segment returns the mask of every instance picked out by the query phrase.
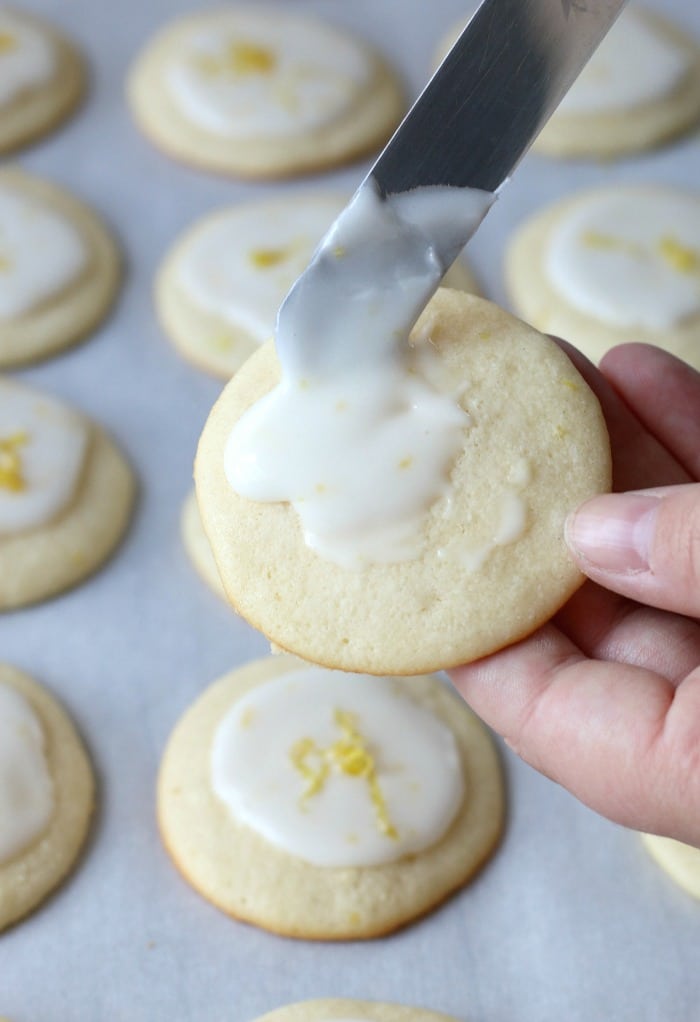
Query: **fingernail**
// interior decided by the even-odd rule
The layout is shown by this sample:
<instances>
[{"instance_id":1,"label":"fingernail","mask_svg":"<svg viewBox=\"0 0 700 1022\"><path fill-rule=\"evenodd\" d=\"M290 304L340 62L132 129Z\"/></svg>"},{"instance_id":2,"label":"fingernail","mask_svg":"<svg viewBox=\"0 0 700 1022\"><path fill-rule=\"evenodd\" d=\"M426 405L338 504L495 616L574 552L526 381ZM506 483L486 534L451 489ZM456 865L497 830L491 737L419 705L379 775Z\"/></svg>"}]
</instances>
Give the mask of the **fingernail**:
<instances>
[{"instance_id":1,"label":"fingernail","mask_svg":"<svg viewBox=\"0 0 700 1022\"><path fill-rule=\"evenodd\" d=\"M630 493L626 494L608 494L593 498L583 505L567 519L565 534L567 543L577 557L600 570L616 573L633 573L648 570L657 514L661 500L655 497L641 494Z\"/></svg>"}]
</instances>

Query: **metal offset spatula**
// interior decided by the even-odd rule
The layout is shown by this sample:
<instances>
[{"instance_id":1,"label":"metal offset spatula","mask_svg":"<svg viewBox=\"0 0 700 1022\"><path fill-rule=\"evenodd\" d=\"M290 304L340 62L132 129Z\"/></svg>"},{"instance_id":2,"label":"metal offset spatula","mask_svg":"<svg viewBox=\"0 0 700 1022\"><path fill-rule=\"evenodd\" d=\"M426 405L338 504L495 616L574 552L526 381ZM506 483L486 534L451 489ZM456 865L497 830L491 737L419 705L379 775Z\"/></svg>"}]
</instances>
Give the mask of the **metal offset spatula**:
<instances>
[{"instance_id":1,"label":"metal offset spatula","mask_svg":"<svg viewBox=\"0 0 700 1022\"><path fill-rule=\"evenodd\" d=\"M379 157L349 205L324 237L310 264L291 289L278 315L277 350L284 370L305 371L323 363L325 340L346 311L342 308L343 274L350 282L352 267L337 257L349 210L369 190L380 201L436 186L496 193L508 178L621 11L626 0L483 0L450 52ZM424 244L444 274L474 232L488 207L488 201L477 216L447 216L421 225ZM372 241L377 266L381 265L384 242L384 264L397 254L389 239L382 239L380 224ZM413 300L415 318L437 288L437 280L416 290ZM328 289L335 296L332 310L319 301L319 289ZM358 261L363 253L353 253Z\"/></svg>"}]
</instances>

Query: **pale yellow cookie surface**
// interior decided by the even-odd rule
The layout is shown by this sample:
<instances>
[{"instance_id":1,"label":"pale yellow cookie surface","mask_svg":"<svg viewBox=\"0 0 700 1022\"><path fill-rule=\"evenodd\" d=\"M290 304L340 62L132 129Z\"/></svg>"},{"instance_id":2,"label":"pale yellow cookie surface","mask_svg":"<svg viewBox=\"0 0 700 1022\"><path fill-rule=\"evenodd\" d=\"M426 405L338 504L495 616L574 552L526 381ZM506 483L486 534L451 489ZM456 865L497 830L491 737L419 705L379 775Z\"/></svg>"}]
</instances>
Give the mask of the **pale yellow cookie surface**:
<instances>
[{"instance_id":1,"label":"pale yellow cookie surface","mask_svg":"<svg viewBox=\"0 0 700 1022\"><path fill-rule=\"evenodd\" d=\"M0 10L0 21L4 13L40 37L50 49L52 66L49 74L41 80L28 83L10 94L0 105L0 154L12 151L49 132L72 113L84 95L86 84L86 72L83 59L73 44L50 24L17 8L2 6ZM3 53L17 59L18 42L13 31L4 32L0 43L0 75L2 75L2 63Z\"/></svg>"},{"instance_id":2,"label":"pale yellow cookie surface","mask_svg":"<svg viewBox=\"0 0 700 1022\"><path fill-rule=\"evenodd\" d=\"M114 239L97 215L79 200L54 184L27 174L14 167L0 169L0 188L61 217L76 231L85 250L85 267L76 278L54 293L15 317L0 320L0 367L9 367L43 359L81 340L103 320L116 297L121 273L121 259Z\"/></svg>"},{"instance_id":3,"label":"pale yellow cookie surface","mask_svg":"<svg viewBox=\"0 0 700 1022\"><path fill-rule=\"evenodd\" d=\"M433 845L396 861L372 867L318 867L284 851L238 820L214 793L210 778L210 755L215 729L229 708L253 689L304 665L294 658L282 655L257 661L228 674L206 690L181 719L170 738L162 760L158 786L158 818L164 843L183 876L205 897L231 916L286 935L311 939L371 938L393 930L430 910L466 882L495 848L503 825L504 798L500 766L493 744L483 725L446 685L432 676L406 679L406 696L434 713L455 735L466 785L464 800L447 832Z\"/></svg>"},{"instance_id":4,"label":"pale yellow cookie surface","mask_svg":"<svg viewBox=\"0 0 700 1022\"><path fill-rule=\"evenodd\" d=\"M506 283L514 311L539 330L569 340L596 363L613 346L631 341L649 343L665 349L700 370L700 312L691 313L677 322L661 327L647 326L640 322L622 325L611 316L574 303L553 280L547 266L553 241L565 220L575 215L593 200L615 195L633 200L637 207L637 221L643 223L656 196L673 196L675 190L658 186L624 185L581 192L544 208L522 224L514 234L506 251L505 266ZM677 246L679 280L691 283L700 278L700 233L691 245ZM610 222L604 235L590 234L591 254L604 258L618 244L621 250L628 241L616 239L616 226ZM632 260L623 270L626 287L637 286L640 301L654 295L657 286L645 276L637 278ZM679 190L676 194L699 210L700 195ZM670 225L665 235L659 234L656 245L673 244L674 229ZM608 275L610 302L614 307L616 291L615 276L611 271ZM642 264L651 256L648 252L641 255ZM634 260L633 244L629 250ZM579 293L584 293L582 280Z\"/></svg>"},{"instance_id":5,"label":"pale yellow cookie surface","mask_svg":"<svg viewBox=\"0 0 700 1022\"><path fill-rule=\"evenodd\" d=\"M566 515L588 496L608 488L610 475L609 441L597 400L557 345L486 301L455 291L440 290L413 331L416 343L432 344L450 381L466 383L460 400L470 418L463 449L452 468L449 502L437 501L425 515L423 554L417 559L351 571L320 557L305 544L296 512L288 504L258 503L238 496L225 477L223 450L232 427L246 409L278 383L279 369L272 346L263 347L235 376L212 411L201 440L195 469L199 506L228 597L239 612L280 647L328 667L378 674L424 673L480 657L531 632L556 611L583 580L568 554L563 535ZM500 544L494 540L510 499L520 505L524 524L515 541Z\"/></svg>"},{"instance_id":6,"label":"pale yellow cookie surface","mask_svg":"<svg viewBox=\"0 0 700 1022\"><path fill-rule=\"evenodd\" d=\"M647 834L642 834L642 840L648 852L660 867L682 888L693 897L700 899L700 849L685 844L670 838Z\"/></svg>"},{"instance_id":7,"label":"pale yellow cookie surface","mask_svg":"<svg viewBox=\"0 0 700 1022\"><path fill-rule=\"evenodd\" d=\"M210 544L203 527L194 490L187 497L183 505L181 515L181 533L184 547L193 565L201 577L217 596L225 601L226 597Z\"/></svg>"},{"instance_id":8,"label":"pale yellow cookie surface","mask_svg":"<svg viewBox=\"0 0 700 1022\"><path fill-rule=\"evenodd\" d=\"M44 732L46 756L54 791L54 810L47 828L30 846L8 861L0 864L0 930L19 920L30 912L60 883L74 864L86 839L94 801L94 780L91 766L81 741L72 722L63 708L49 692L25 674L7 664L0 664L0 683L14 688L26 698L39 719Z\"/></svg>"},{"instance_id":9,"label":"pale yellow cookie surface","mask_svg":"<svg viewBox=\"0 0 700 1022\"><path fill-rule=\"evenodd\" d=\"M0 535L0 610L9 610L46 599L78 583L99 568L111 554L123 536L130 519L136 488L134 475L123 455L109 436L95 423L87 422L88 445L84 464L75 490L69 503L55 518L34 528Z\"/></svg>"},{"instance_id":10,"label":"pale yellow cookie surface","mask_svg":"<svg viewBox=\"0 0 700 1022\"><path fill-rule=\"evenodd\" d=\"M219 9L180 18L164 28L146 47L133 66L128 80L128 97L134 117L146 135L169 155L207 170L249 178L279 178L317 171L355 159L379 147L394 130L404 110L403 91L393 70L367 43L328 23L280 9L278 15L269 9L263 15L276 35L279 21L286 18L293 36L322 31L321 48L333 44L333 32L345 47L354 45L370 64L369 77L354 90L353 98L330 122L315 126L302 125L298 131L266 131L262 112L257 126L231 137L197 117L182 104L173 85L173 65L197 61L205 76L224 89L227 81L269 81L281 107L293 112L299 105L297 88L309 89L316 73L308 56L277 82L277 67L287 68L284 38L273 47L262 42L259 28L251 35L247 26L256 9L250 6L227 10ZM225 51L213 53L210 45L201 48L197 41L211 34L226 42ZM324 89L323 75L331 70L327 65L318 83L322 94Z\"/></svg>"},{"instance_id":11,"label":"pale yellow cookie surface","mask_svg":"<svg viewBox=\"0 0 700 1022\"><path fill-rule=\"evenodd\" d=\"M687 69L675 87L669 92L633 105L616 108L612 91L609 109L592 112L568 111L563 107L557 110L535 141L533 150L552 157L612 159L658 147L693 127L700 117L700 44L680 28L657 13L634 8L634 16L642 21L661 42L678 51L687 61ZM618 30L624 31L624 22L630 14L622 13Z\"/></svg>"},{"instance_id":12,"label":"pale yellow cookie surface","mask_svg":"<svg viewBox=\"0 0 700 1022\"><path fill-rule=\"evenodd\" d=\"M356 1022L360 1020L364 1022L458 1022L452 1016L422 1008L405 1005L361 1000L332 998L301 1002L276 1009L260 1017L252 1022Z\"/></svg>"}]
</instances>

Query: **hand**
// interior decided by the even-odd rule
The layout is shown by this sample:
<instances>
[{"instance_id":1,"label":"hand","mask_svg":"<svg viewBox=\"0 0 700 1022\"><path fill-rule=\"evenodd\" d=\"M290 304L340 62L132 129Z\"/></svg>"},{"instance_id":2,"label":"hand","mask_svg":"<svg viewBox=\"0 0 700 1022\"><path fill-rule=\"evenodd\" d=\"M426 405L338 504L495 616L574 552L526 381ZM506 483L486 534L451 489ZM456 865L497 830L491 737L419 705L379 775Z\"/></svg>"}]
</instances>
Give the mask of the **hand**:
<instances>
[{"instance_id":1,"label":"hand","mask_svg":"<svg viewBox=\"0 0 700 1022\"><path fill-rule=\"evenodd\" d=\"M451 671L452 681L474 710L489 723L524 760L565 787L596 811L626 826L667 835L700 847L700 482L700 374L663 351L634 343L611 350L597 370L566 344L565 349L600 398L611 438L615 493L589 500L567 522L567 541L574 557L589 579L553 620L530 637L491 656Z\"/></svg>"}]
</instances>

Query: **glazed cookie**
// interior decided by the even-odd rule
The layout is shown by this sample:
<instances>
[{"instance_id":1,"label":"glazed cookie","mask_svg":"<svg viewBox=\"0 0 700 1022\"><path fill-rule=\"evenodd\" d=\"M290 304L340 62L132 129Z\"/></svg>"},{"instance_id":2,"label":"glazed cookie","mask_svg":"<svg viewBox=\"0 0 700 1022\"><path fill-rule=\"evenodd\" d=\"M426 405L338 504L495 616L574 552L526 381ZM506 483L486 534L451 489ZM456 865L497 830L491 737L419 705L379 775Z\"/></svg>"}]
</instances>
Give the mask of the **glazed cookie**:
<instances>
[{"instance_id":1,"label":"glazed cookie","mask_svg":"<svg viewBox=\"0 0 700 1022\"><path fill-rule=\"evenodd\" d=\"M700 849L693 847L672 839L655 835L643 834L642 840L647 850L662 869L683 889L696 898L700 898Z\"/></svg>"},{"instance_id":2,"label":"glazed cookie","mask_svg":"<svg viewBox=\"0 0 700 1022\"><path fill-rule=\"evenodd\" d=\"M50 25L27 13L2 7L0 11L0 153L5 153L21 146L48 132L72 112L84 94L86 77L83 61L73 45Z\"/></svg>"},{"instance_id":3,"label":"glazed cookie","mask_svg":"<svg viewBox=\"0 0 700 1022\"><path fill-rule=\"evenodd\" d=\"M258 1018L255 1022L458 1022L453 1017L425 1009L396 1004L333 998L301 1002L276 1009Z\"/></svg>"},{"instance_id":4,"label":"glazed cookie","mask_svg":"<svg viewBox=\"0 0 700 1022\"><path fill-rule=\"evenodd\" d=\"M80 739L67 713L49 692L22 672L0 663L0 931L30 912L61 882L73 865L86 838L94 800L94 781L91 767Z\"/></svg>"},{"instance_id":5,"label":"glazed cookie","mask_svg":"<svg viewBox=\"0 0 700 1022\"><path fill-rule=\"evenodd\" d=\"M369 45L331 24L289 10L243 6L194 14L171 23L148 46L129 74L128 92L134 117L147 135L172 156L214 171L253 178L275 178L320 170L366 154L381 145L393 131L403 111L402 91L392 70Z\"/></svg>"},{"instance_id":6,"label":"glazed cookie","mask_svg":"<svg viewBox=\"0 0 700 1022\"><path fill-rule=\"evenodd\" d=\"M101 428L59 402L12 380L0 378L0 611L43 600L82 580L104 562L124 534L129 519L135 488L132 472L119 451Z\"/></svg>"},{"instance_id":7,"label":"glazed cookie","mask_svg":"<svg viewBox=\"0 0 700 1022\"><path fill-rule=\"evenodd\" d=\"M80 340L103 319L115 298L120 274L120 258L113 239L94 213L79 201L53 184L30 176L15 168L0 169L0 366L6 367L41 359Z\"/></svg>"},{"instance_id":8,"label":"glazed cookie","mask_svg":"<svg viewBox=\"0 0 700 1022\"><path fill-rule=\"evenodd\" d=\"M534 143L533 149L551 156L613 158L653 148L686 131L700 119L700 45L683 30L651 11L629 7L620 16Z\"/></svg>"},{"instance_id":9,"label":"glazed cookie","mask_svg":"<svg viewBox=\"0 0 700 1022\"><path fill-rule=\"evenodd\" d=\"M226 597L209 541L203 527L197 503L195 492L191 491L183 505L181 517L181 533L184 547L193 565L201 577L216 595L225 600Z\"/></svg>"},{"instance_id":10,"label":"glazed cookie","mask_svg":"<svg viewBox=\"0 0 700 1022\"><path fill-rule=\"evenodd\" d=\"M436 677L389 679L330 672L282 654L257 661L228 674L205 691L176 726L163 757L158 788L158 813L163 840L180 871L202 895L232 916L285 935L311 939L368 939L393 930L430 910L465 883L490 855L502 833L503 791L498 758L485 728L446 684Z\"/></svg>"},{"instance_id":11,"label":"glazed cookie","mask_svg":"<svg viewBox=\"0 0 700 1022\"><path fill-rule=\"evenodd\" d=\"M507 253L505 277L516 312L539 329L568 339L596 361L613 345L633 340L661 346L700 370L700 193L650 186L614 186L588 191L550 206L525 223L514 236Z\"/></svg>"},{"instance_id":12,"label":"glazed cookie","mask_svg":"<svg viewBox=\"0 0 700 1022\"><path fill-rule=\"evenodd\" d=\"M478 658L533 631L556 611L582 582L562 538L566 515L589 496L609 488L610 444L597 400L556 344L484 300L443 288L426 308L401 355L403 366L390 390L392 401L354 386L351 373L329 392L305 381L279 388L280 372L272 343L258 351L230 382L211 414L200 442L195 471L200 511L230 601L243 616L279 646L324 666L380 674L424 673ZM288 409L258 447L252 427L269 407ZM239 495L245 480L241 467L256 469L256 499ZM275 387L274 399L268 396L238 430L244 412Z\"/></svg>"},{"instance_id":13,"label":"glazed cookie","mask_svg":"<svg viewBox=\"0 0 700 1022\"><path fill-rule=\"evenodd\" d=\"M199 367L229 379L249 355L273 335L277 311L288 290L307 265L320 239L346 204L347 197L330 194L287 197L245 204L214 212L187 231L165 259L156 282L156 302L162 326L180 352ZM478 290L475 279L461 259L451 267L445 279L446 285L474 292Z\"/></svg>"}]
</instances>

